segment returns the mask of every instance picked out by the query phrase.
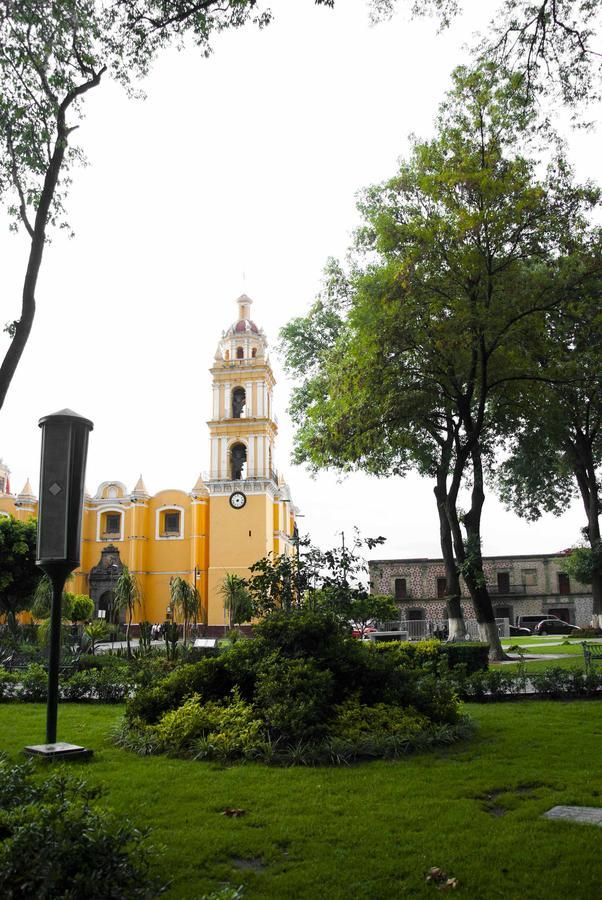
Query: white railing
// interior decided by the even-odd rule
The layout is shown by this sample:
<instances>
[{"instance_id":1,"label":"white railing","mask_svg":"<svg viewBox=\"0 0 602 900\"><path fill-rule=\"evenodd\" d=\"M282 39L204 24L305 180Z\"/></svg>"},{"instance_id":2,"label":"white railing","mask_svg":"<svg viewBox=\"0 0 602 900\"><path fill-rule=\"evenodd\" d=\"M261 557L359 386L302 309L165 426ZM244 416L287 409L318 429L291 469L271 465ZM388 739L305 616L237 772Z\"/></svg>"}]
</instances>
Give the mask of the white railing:
<instances>
[{"instance_id":1,"label":"white railing","mask_svg":"<svg viewBox=\"0 0 602 900\"><path fill-rule=\"evenodd\" d=\"M404 620L393 623L389 622L380 624L379 630L398 630L407 632L410 640L424 640L430 638L446 639L448 635L448 621L444 619L436 620L428 619L420 620ZM471 640L480 641L481 637L478 623L476 619L465 619L464 622L468 636ZM509 637L509 620L505 618L496 618L496 623L500 638Z\"/></svg>"}]
</instances>

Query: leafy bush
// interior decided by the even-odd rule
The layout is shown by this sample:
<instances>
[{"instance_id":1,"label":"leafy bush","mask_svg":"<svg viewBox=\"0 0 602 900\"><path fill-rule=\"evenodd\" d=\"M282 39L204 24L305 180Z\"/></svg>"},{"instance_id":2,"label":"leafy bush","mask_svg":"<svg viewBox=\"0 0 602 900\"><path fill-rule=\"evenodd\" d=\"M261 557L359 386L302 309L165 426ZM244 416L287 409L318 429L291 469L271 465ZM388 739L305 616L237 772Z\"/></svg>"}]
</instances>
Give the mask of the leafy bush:
<instances>
[{"instance_id":1,"label":"leafy bush","mask_svg":"<svg viewBox=\"0 0 602 900\"><path fill-rule=\"evenodd\" d=\"M370 645L374 652L384 653L393 657L398 665L435 671L442 661L451 669L464 665L467 674L488 669L488 657L489 647L488 643L472 642L455 642L443 643L434 639L416 642L397 642L375 643Z\"/></svg>"},{"instance_id":2,"label":"leafy bush","mask_svg":"<svg viewBox=\"0 0 602 900\"><path fill-rule=\"evenodd\" d=\"M602 629L596 627L590 626L584 626L576 630L572 630L570 636L575 637L586 639L598 637L602 637Z\"/></svg>"},{"instance_id":3,"label":"leafy bush","mask_svg":"<svg viewBox=\"0 0 602 900\"><path fill-rule=\"evenodd\" d=\"M6 671L4 668L0 667L0 702L12 699L15 695L17 682L19 681L19 677L14 673Z\"/></svg>"},{"instance_id":4,"label":"leafy bush","mask_svg":"<svg viewBox=\"0 0 602 900\"><path fill-rule=\"evenodd\" d=\"M252 707L241 699L236 691L223 705L212 701L202 704L198 696L193 696L177 709L165 714L157 725L151 728L159 746L169 752L181 753L187 749L193 749L195 758L226 758L236 755L241 755L255 747L261 738L262 722L255 717Z\"/></svg>"},{"instance_id":5,"label":"leafy bush","mask_svg":"<svg viewBox=\"0 0 602 900\"><path fill-rule=\"evenodd\" d=\"M287 741L312 740L325 734L334 694L334 680L331 672L322 668L313 659L293 659L273 654L263 662L257 681L254 702L255 711L265 720L271 734Z\"/></svg>"},{"instance_id":6,"label":"leafy bush","mask_svg":"<svg viewBox=\"0 0 602 900\"><path fill-rule=\"evenodd\" d=\"M117 898L153 898L161 888L149 874L152 852L146 831L137 828L128 820L98 809L94 804L99 791L89 789L85 782L73 775L59 771L44 781L34 780L33 769L29 764L16 765L0 760L0 893L3 900L61 898L80 900L94 896L95 900L113 900Z\"/></svg>"},{"instance_id":7,"label":"leafy bush","mask_svg":"<svg viewBox=\"0 0 602 900\"><path fill-rule=\"evenodd\" d=\"M61 699L69 701L80 702L89 699L93 696L96 680L98 676L97 670L90 669L83 671L75 672L72 676L60 685Z\"/></svg>"},{"instance_id":8,"label":"leafy bush","mask_svg":"<svg viewBox=\"0 0 602 900\"><path fill-rule=\"evenodd\" d=\"M37 663L31 663L20 677L19 699L27 701L40 702L46 702L48 694L48 675L43 666Z\"/></svg>"},{"instance_id":9,"label":"leafy bush","mask_svg":"<svg viewBox=\"0 0 602 900\"><path fill-rule=\"evenodd\" d=\"M431 724L428 718L411 707L392 707L383 703L370 706L361 703L356 699L350 699L335 708L335 717L329 732L333 737L338 738L351 742L357 742L367 737L377 738L386 735L395 735L407 737L413 737L428 728Z\"/></svg>"}]
</instances>

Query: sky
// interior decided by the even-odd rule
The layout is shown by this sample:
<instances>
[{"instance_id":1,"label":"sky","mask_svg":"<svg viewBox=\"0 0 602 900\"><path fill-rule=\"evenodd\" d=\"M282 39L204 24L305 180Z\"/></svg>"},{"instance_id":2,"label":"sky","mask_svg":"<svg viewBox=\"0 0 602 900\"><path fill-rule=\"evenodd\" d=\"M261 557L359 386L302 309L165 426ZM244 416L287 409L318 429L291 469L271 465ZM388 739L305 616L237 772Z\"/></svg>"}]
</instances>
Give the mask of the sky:
<instances>
[{"instance_id":1,"label":"sky","mask_svg":"<svg viewBox=\"0 0 602 900\"><path fill-rule=\"evenodd\" d=\"M192 48L162 53L144 85L146 100L129 99L120 87L107 81L87 96L85 120L76 134L89 164L75 171L66 209L75 237L55 234L45 253L37 294L37 314L31 338L0 416L0 455L12 470L11 487L18 492L29 476L37 494L41 416L68 406L93 420L86 481L93 494L101 480L120 480L131 490L141 473L151 494L165 488L191 489L199 473L209 468L210 367L220 334L237 316L236 298L245 291L254 301L252 316L268 335L277 382L276 405L280 428L275 462L290 484L302 531L324 547L332 546L356 524L364 536L382 535L388 540L370 555L389 558L439 556L438 525L431 483L417 476L380 480L362 475L309 474L289 461L294 433L286 412L291 388L274 348L280 328L292 317L304 314L318 292L326 259L344 256L359 220L355 207L358 190L394 175L398 159L408 152L410 134L428 136L454 66L466 59L466 45L495 9L498 2L465 2L465 14L441 35L432 20L411 21L404 15L371 27L365 0L338 0L334 10L314 6L311 0L273 0L274 22L263 31L249 27L219 35L208 60ZM482 522L485 555L554 552L577 543L585 515L575 502L563 515L528 523L503 508L489 492ZM17 319L28 242L25 234L8 234L8 218L0 211L0 322ZM600 137L595 131L570 133L570 154L580 178L597 176Z\"/></svg>"}]
</instances>

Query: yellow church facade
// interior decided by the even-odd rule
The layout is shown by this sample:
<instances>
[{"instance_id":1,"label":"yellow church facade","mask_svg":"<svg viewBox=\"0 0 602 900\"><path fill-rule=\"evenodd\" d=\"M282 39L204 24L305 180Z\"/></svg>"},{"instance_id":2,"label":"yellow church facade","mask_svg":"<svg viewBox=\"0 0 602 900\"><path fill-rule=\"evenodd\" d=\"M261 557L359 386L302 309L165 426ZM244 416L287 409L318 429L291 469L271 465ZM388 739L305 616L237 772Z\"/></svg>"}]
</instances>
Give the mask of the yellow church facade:
<instances>
[{"instance_id":1,"label":"yellow church facade","mask_svg":"<svg viewBox=\"0 0 602 900\"><path fill-rule=\"evenodd\" d=\"M244 295L237 299L238 317L220 338L212 368L212 413L209 422L209 471L199 478L190 492L170 488L150 496L141 477L130 492L121 481L103 481L94 495L85 494L82 525L81 563L68 590L91 595L97 612L110 609L112 588L125 564L136 577L142 599L136 620L161 622L170 615L170 581L176 574L198 588L209 626L224 626L224 607L221 589L227 573L248 578L250 565L265 556L292 552L295 532L295 511L287 483L276 473L273 463L278 426L273 409L274 380L265 334L250 318L251 299ZM37 500L28 481L19 495L10 494L9 471L0 461L0 515L13 515L22 521L37 513Z\"/></svg>"}]
</instances>

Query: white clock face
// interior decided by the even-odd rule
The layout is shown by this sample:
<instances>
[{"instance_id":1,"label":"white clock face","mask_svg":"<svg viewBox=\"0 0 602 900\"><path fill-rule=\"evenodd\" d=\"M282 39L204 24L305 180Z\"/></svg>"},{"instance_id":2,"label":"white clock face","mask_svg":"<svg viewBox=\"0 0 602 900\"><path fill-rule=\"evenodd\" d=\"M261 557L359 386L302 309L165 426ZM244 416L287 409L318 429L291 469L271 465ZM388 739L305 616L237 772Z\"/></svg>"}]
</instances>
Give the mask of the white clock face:
<instances>
[{"instance_id":1,"label":"white clock face","mask_svg":"<svg viewBox=\"0 0 602 900\"><path fill-rule=\"evenodd\" d=\"M233 508L238 509L242 508L246 503L246 496L241 492L238 491L233 493L230 497L230 503Z\"/></svg>"}]
</instances>

